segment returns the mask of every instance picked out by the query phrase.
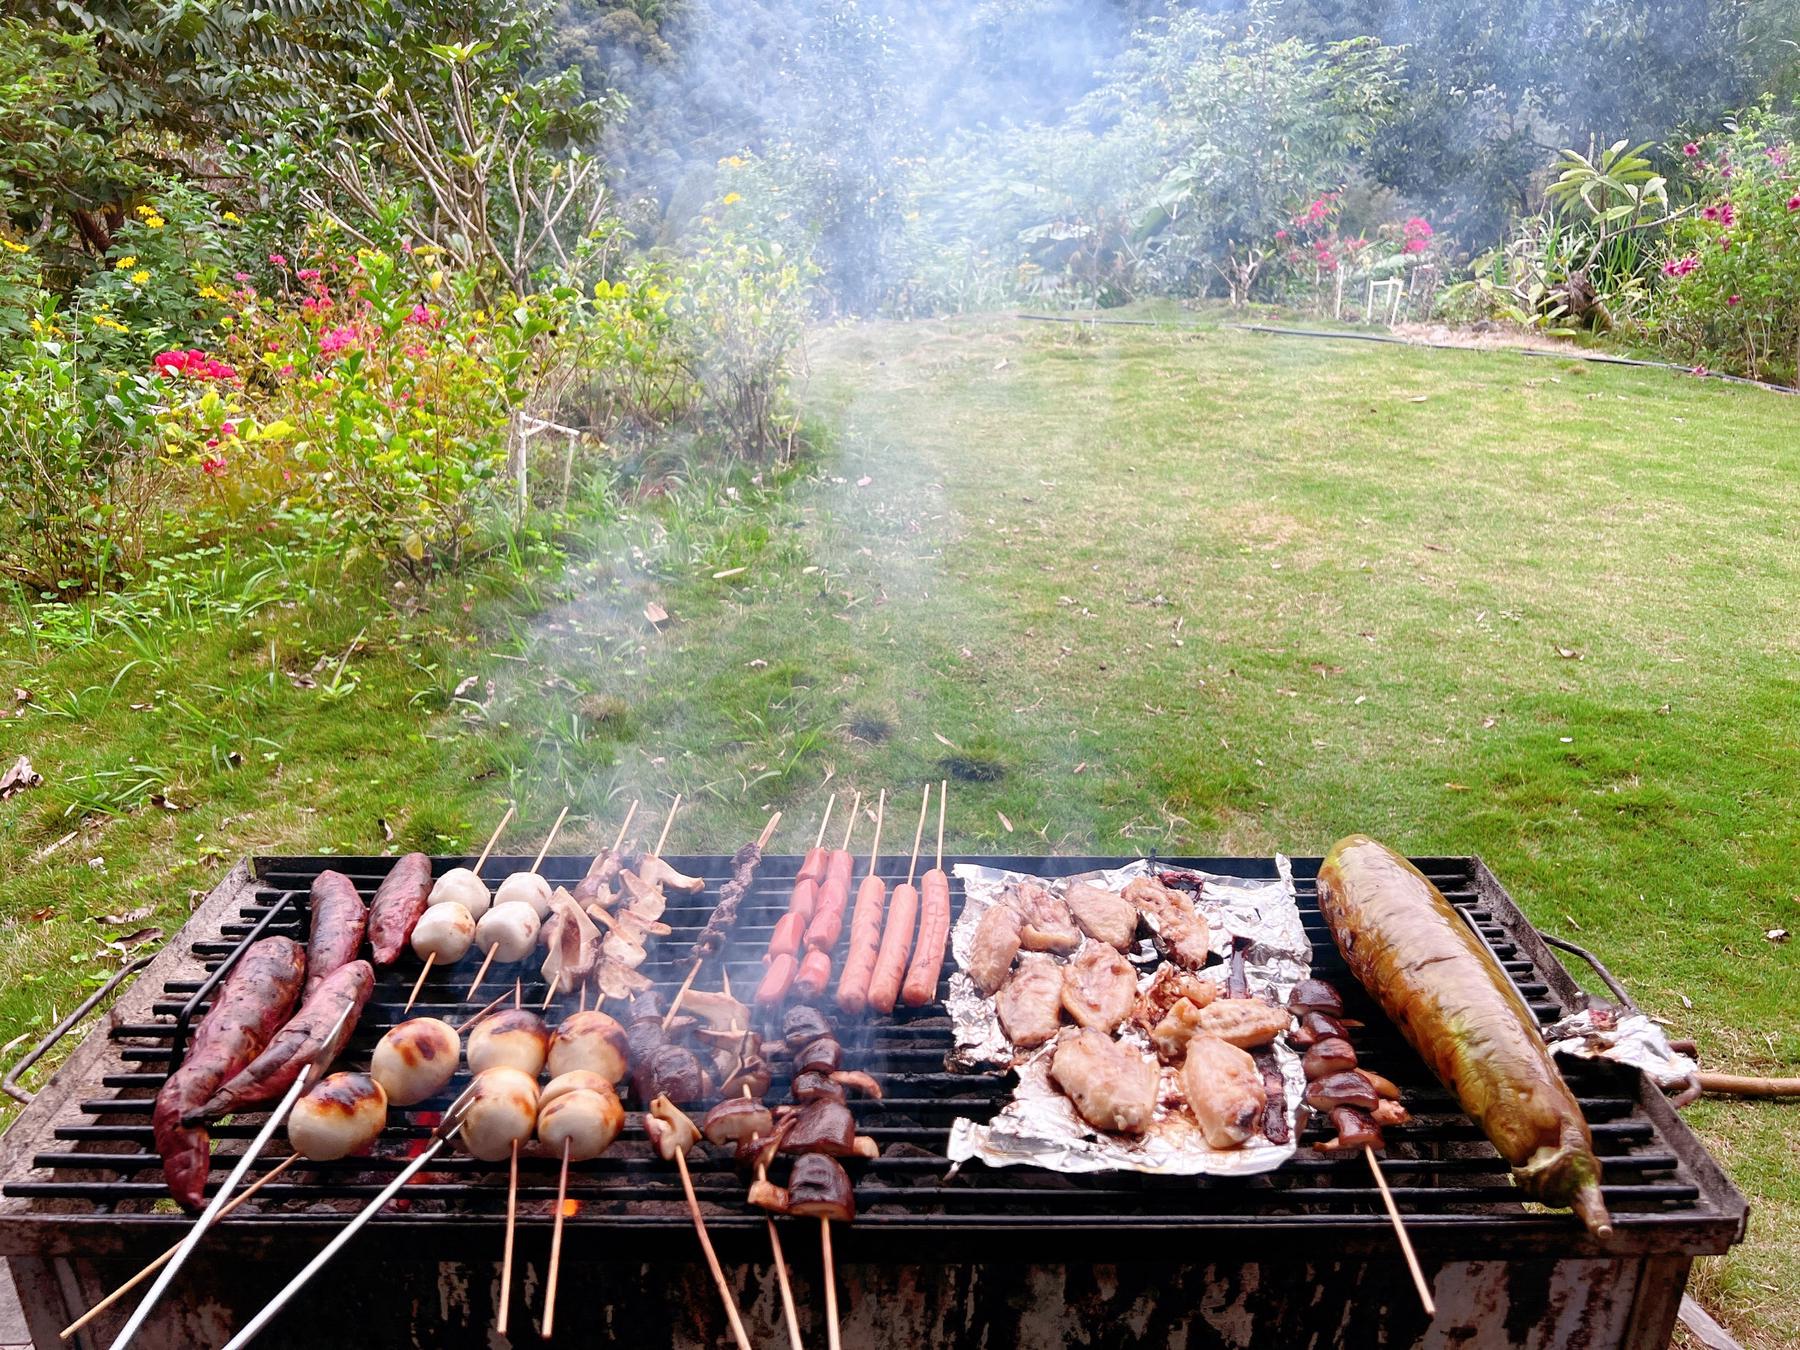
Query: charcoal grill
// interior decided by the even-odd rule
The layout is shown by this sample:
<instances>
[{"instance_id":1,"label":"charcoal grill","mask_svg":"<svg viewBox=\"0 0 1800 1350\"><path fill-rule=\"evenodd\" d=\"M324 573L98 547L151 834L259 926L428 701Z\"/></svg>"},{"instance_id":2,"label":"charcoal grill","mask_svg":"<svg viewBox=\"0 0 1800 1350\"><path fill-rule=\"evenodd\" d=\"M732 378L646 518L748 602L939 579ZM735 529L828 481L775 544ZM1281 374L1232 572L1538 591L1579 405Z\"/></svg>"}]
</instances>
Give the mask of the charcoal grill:
<instances>
[{"instance_id":1,"label":"charcoal grill","mask_svg":"<svg viewBox=\"0 0 1800 1350\"><path fill-rule=\"evenodd\" d=\"M1565 1069L1602 1153L1617 1236L1601 1246L1569 1216L1520 1203L1495 1152L1345 971L1316 908L1316 859L1295 859L1294 872L1318 974L1336 981L1367 1026L1358 1053L1402 1087L1415 1123L1391 1131L1383 1170L1437 1291L1438 1319L1426 1323L1363 1158L1302 1151L1279 1171L1249 1180L1066 1174L945 1162L952 1120L989 1117L1005 1102L1011 1075L945 1072L950 1023L937 1009L905 1010L843 1037L849 1061L880 1079L887 1099L854 1107L883 1156L855 1167L860 1218L836 1237L847 1345L1270 1344L1657 1346L1667 1343L1693 1257L1723 1252L1745 1235L1746 1202L1657 1091L1613 1065L1577 1064ZM149 1103L221 975L252 940L268 932L305 938L310 881L325 867L345 871L369 897L391 858L265 857L238 864L0 1141L0 1253L12 1263L38 1345L183 1232L150 1141ZM464 1157L443 1157L424 1172L264 1339L271 1345L489 1344L504 1208L504 1173ZM618 1147L572 1172L557 1339L570 1344L720 1344L723 1331L674 1172L647 1150L634 1109ZM140 1344L219 1345L404 1163L408 1144L428 1134L433 1104L392 1112L379 1157L294 1168L261 1192L199 1249ZM1478 858L1414 859L1467 915L1546 1024L1586 997ZM725 1159L695 1157L694 1182L758 1343L784 1343L763 1221ZM534 1342L557 1171L550 1158L523 1162L515 1343ZM674 897L645 971L671 993L729 867L728 855L672 858L710 883L701 898ZM726 958L734 990L755 988L762 952L801 860L766 857ZM357 1066L399 1016L418 966L410 957L383 973L345 1059ZM819 1335L816 1229L796 1221L783 1226L809 1335ZM455 1018L475 965L431 972L415 1012ZM1087 871L1116 858L966 858L1048 875ZM215 1186L257 1127L243 1118L213 1130ZM1238 876L1273 876L1269 859L1183 858L1164 862ZM530 964L490 971L480 1003L519 977L532 1007L545 991ZM588 858L547 858L545 875L572 885ZM489 879L531 866L528 858L494 858ZM105 1346L130 1303L89 1330ZM885 857L879 870L897 881L907 860ZM277 1141L257 1166L264 1170L284 1155Z\"/></svg>"}]
</instances>

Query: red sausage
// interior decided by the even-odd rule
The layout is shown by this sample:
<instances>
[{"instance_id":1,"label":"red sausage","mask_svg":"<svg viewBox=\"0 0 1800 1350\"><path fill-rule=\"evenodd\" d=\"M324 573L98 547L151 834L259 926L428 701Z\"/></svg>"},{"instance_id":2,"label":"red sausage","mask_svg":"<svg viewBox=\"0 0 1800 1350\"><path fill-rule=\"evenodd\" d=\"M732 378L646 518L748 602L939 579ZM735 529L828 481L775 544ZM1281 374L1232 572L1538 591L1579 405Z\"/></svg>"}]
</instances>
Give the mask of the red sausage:
<instances>
[{"instance_id":1,"label":"red sausage","mask_svg":"<svg viewBox=\"0 0 1800 1350\"><path fill-rule=\"evenodd\" d=\"M210 1165L210 1140L206 1128L184 1126L184 1118L197 1113L221 1082L235 1075L254 1059L291 1014L303 984L304 952L298 943L286 937L268 937L255 943L226 977L204 1019L196 1027L181 1066L166 1080L156 1097L153 1113L154 1137L172 1196L190 1211L201 1209Z\"/></svg>"},{"instance_id":2,"label":"red sausage","mask_svg":"<svg viewBox=\"0 0 1800 1350\"><path fill-rule=\"evenodd\" d=\"M365 934L368 912L355 887L348 877L334 870L320 872L311 888L311 926L306 955L306 981L302 999L310 997L318 985L335 971L355 959Z\"/></svg>"},{"instance_id":3,"label":"red sausage","mask_svg":"<svg viewBox=\"0 0 1800 1350\"><path fill-rule=\"evenodd\" d=\"M806 921L799 913L791 912L781 917L776 924L764 959L766 964L783 955L798 957L806 930Z\"/></svg>"},{"instance_id":4,"label":"red sausage","mask_svg":"<svg viewBox=\"0 0 1800 1350\"><path fill-rule=\"evenodd\" d=\"M919 890L905 882L896 885L889 907L873 976L868 986L867 1005L884 1015L892 1012L906 971L919 904Z\"/></svg>"},{"instance_id":5,"label":"red sausage","mask_svg":"<svg viewBox=\"0 0 1800 1350\"><path fill-rule=\"evenodd\" d=\"M777 955L770 963L769 968L757 990L755 1001L758 1006L769 1007L782 1002L794 980L797 969L796 958L792 953Z\"/></svg>"},{"instance_id":6,"label":"red sausage","mask_svg":"<svg viewBox=\"0 0 1800 1350\"><path fill-rule=\"evenodd\" d=\"M886 901L886 884L880 877L872 873L861 882L852 919L848 951L838 987L837 1002L842 1011L853 1014L860 1013L866 1007L869 987L874 971L881 938L883 913Z\"/></svg>"},{"instance_id":7,"label":"red sausage","mask_svg":"<svg viewBox=\"0 0 1800 1350\"><path fill-rule=\"evenodd\" d=\"M803 922L811 919L816 909L819 889L817 882L811 878L804 878L797 882L791 894L789 904L789 912L800 916Z\"/></svg>"},{"instance_id":8,"label":"red sausage","mask_svg":"<svg viewBox=\"0 0 1800 1350\"><path fill-rule=\"evenodd\" d=\"M921 917L917 941L903 987L902 997L907 1006L918 1007L931 1003L936 998L939 976L950 929L950 891L948 877L939 867L925 872L921 882Z\"/></svg>"},{"instance_id":9,"label":"red sausage","mask_svg":"<svg viewBox=\"0 0 1800 1350\"><path fill-rule=\"evenodd\" d=\"M829 856L826 878L819 887L817 905L807 931L806 941L807 947L829 952L835 947L842 933L845 908L848 904L850 880L854 865L853 856L844 850L833 850Z\"/></svg>"},{"instance_id":10,"label":"red sausage","mask_svg":"<svg viewBox=\"0 0 1800 1350\"><path fill-rule=\"evenodd\" d=\"M816 846L807 852L797 873L796 881L812 881L816 883L824 877L829 856L828 851L822 847Z\"/></svg>"},{"instance_id":11,"label":"red sausage","mask_svg":"<svg viewBox=\"0 0 1800 1350\"><path fill-rule=\"evenodd\" d=\"M393 964L407 947L413 929L427 906L433 879L430 857L415 851L402 856L379 887L371 903L367 926L375 966Z\"/></svg>"},{"instance_id":12,"label":"red sausage","mask_svg":"<svg viewBox=\"0 0 1800 1350\"><path fill-rule=\"evenodd\" d=\"M808 952L801 962L793 986L796 992L806 998L815 998L822 994L830 982L832 963L829 952L815 949Z\"/></svg>"}]
</instances>

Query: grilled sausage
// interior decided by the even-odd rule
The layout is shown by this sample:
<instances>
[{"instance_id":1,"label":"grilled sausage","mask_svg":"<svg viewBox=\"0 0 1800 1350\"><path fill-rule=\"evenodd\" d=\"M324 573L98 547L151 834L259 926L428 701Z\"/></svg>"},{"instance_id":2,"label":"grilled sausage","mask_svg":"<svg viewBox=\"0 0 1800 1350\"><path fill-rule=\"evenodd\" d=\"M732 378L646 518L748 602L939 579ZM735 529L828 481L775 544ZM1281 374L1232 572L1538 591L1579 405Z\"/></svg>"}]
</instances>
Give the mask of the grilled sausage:
<instances>
[{"instance_id":1,"label":"grilled sausage","mask_svg":"<svg viewBox=\"0 0 1800 1350\"><path fill-rule=\"evenodd\" d=\"M308 998L330 974L355 959L364 937L369 912L348 876L334 870L324 870L314 881L311 888L311 923L306 955L306 976L302 999Z\"/></svg>"},{"instance_id":2,"label":"grilled sausage","mask_svg":"<svg viewBox=\"0 0 1800 1350\"><path fill-rule=\"evenodd\" d=\"M800 963L793 984L793 991L805 998L816 998L823 994L830 982L832 962L829 952L815 949L808 952Z\"/></svg>"},{"instance_id":3,"label":"grilled sausage","mask_svg":"<svg viewBox=\"0 0 1800 1350\"><path fill-rule=\"evenodd\" d=\"M873 976L881 939L887 890L885 881L872 871L860 884L851 923L848 951L838 984L837 1001L840 1008L849 1013L858 1014L867 1006L868 988Z\"/></svg>"},{"instance_id":4,"label":"grilled sausage","mask_svg":"<svg viewBox=\"0 0 1800 1350\"><path fill-rule=\"evenodd\" d=\"M250 946L216 993L211 1007L194 1031L183 1062L157 1092L152 1119L154 1136L171 1193L189 1211L203 1208L205 1182L210 1166L209 1135L205 1128L184 1126L184 1120L201 1108L219 1085L249 1064L290 1016L303 985L304 951L298 943L286 937L267 937Z\"/></svg>"},{"instance_id":5,"label":"grilled sausage","mask_svg":"<svg viewBox=\"0 0 1800 1350\"><path fill-rule=\"evenodd\" d=\"M788 913L799 917L803 928L811 919L816 911L819 892L819 883L811 878L803 878L797 882L790 896Z\"/></svg>"},{"instance_id":6,"label":"grilled sausage","mask_svg":"<svg viewBox=\"0 0 1800 1350\"><path fill-rule=\"evenodd\" d=\"M784 999L793 983L798 969L798 962L792 954L782 954L771 961L768 970L758 988L755 997L756 1005L763 1007L772 1007Z\"/></svg>"},{"instance_id":7,"label":"grilled sausage","mask_svg":"<svg viewBox=\"0 0 1800 1350\"><path fill-rule=\"evenodd\" d=\"M867 1004L882 1014L891 1014L898 997L912 947L915 923L919 908L919 891L915 886L904 882L896 885L889 905L873 975L868 985Z\"/></svg>"},{"instance_id":8,"label":"grilled sausage","mask_svg":"<svg viewBox=\"0 0 1800 1350\"><path fill-rule=\"evenodd\" d=\"M902 989L902 998L907 1006L920 1007L935 1001L951 924L949 879L940 867L927 870L921 881L921 913L918 935Z\"/></svg>"},{"instance_id":9,"label":"grilled sausage","mask_svg":"<svg viewBox=\"0 0 1800 1350\"><path fill-rule=\"evenodd\" d=\"M798 957L803 944L807 926L806 917L795 911L790 911L779 919L774 928L764 960L766 964L783 955Z\"/></svg>"},{"instance_id":10,"label":"grilled sausage","mask_svg":"<svg viewBox=\"0 0 1800 1350\"><path fill-rule=\"evenodd\" d=\"M1595 1237L1609 1237L1613 1228L1600 1191L1600 1168L1585 1119L1544 1044L1535 1019L1488 948L1430 882L1399 854L1364 836L1352 835L1336 843L1323 862L1318 877L1319 906L1350 969L1509 1163L1524 1196L1552 1206L1571 1206Z\"/></svg>"},{"instance_id":11,"label":"grilled sausage","mask_svg":"<svg viewBox=\"0 0 1800 1350\"><path fill-rule=\"evenodd\" d=\"M205 1115L216 1115L277 1098L315 1061L328 1066L344 1048L374 987L374 972L368 962L359 960L344 966L327 978L255 1059L216 1091L202 1109ZM347 1007L351 1012L335 1035L330 1034Z\"/></svg>"},{"instance_id":12,"label":"grilled sausage","mask_svg":"<svg viewBox=\"0 0 1800 1350\"><path fill-rule=\"evenodd\" d=\"M854 866L853 856L845 850L834 850L829 854L825 879L818 887L817 903L806 934L806 943L809 948L829 953L836 945L842 933L845 910L848 904L850 882Z\"/></svg>"},{"instance_id":13,"label":"grilled sausage","mask_svg":"<svg viewBox=\"0 0 1800 1350\"><path fill-rule=\"evenodd\" d=\"M826 874L830 851L819 845L808 850L796 875L796 891L800 882L809 881L816 883L822 880Z\"/></svg>"},{"instance_id":14,"label":"grilled sausage","mask_svg":"<svg viewBox=\"0 0 1800 1350\"><path fill-rule=\"evenodd\" d=\"M413 928L426 909L432 888L431 861L425 853L413 852L401 857L378 888L370 906L367 926L375 966L385 966L394 963L406 947Z\"/></svg>"}]
</instances>

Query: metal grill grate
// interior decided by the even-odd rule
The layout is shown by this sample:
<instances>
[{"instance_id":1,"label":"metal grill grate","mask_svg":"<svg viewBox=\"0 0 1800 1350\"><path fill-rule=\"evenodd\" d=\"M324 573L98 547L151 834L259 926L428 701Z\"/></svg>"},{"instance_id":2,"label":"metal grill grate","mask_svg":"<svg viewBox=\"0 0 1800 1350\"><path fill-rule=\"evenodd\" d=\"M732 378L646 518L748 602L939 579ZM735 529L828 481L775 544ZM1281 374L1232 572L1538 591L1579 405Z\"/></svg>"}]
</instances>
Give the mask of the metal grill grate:
<instances>
[{"instance_id":1,"label":"metal grill grate","mask_svg":"<svg viewBox=\"0 0 1800 1350\"><path fill-rule=\"evenodd\" d=\"M992 1257L997 1233L1010 1259L1079 1259L1101 1243L1109 1258L1167 1254L1168 1239L1216 1238L1229 1253L1325 1235L1336 1251L1384 1250L1392 1237L1362 1156L1301 1152L1279 1171L1246 1181L1125 1175L1070 1176L1032 1168L949 1167L943 1154L953 1119L990 1117L1007 1098L1011 1075L945 1073L949 1020L930 1007L842 1028L847 1065L873 1073L887 1094L882 1102L852 1102L861 1130L881 1145L881 1158L853 1165L860 1217L845 1240L855 1257L915 1261ZM1606 1164L1605 1194L1620 1233L1600 1250L1571 1218L1521 1205L1496 1154L1346 972L1316 908L1314 860L1295 860L1302 915L1314 945L1315 973L1336 982L1365 1029L1357 1034L1359 1056L1400 1085L1415 1123L1390 1130L1383 1170L1420 1246L1437 1254L1506 1257L1720 1252L1743 1235L1744 1202L1659 1095L1612 1066L1576 1065L1566 1070ZM198 1017L224 963L264 932L305 938L308 887L320 869L340 869L371 897L390 858L261 858L234 911L215 931L183 933L203 974L165 982L144 1017L113 1024L103 1072L65 1107L27 1175L6 1178L0 1222L0 1250L100 1254L162 1246L186 1225L169 1205L147 1115L188 1015ZM377 1156L298 1166L264 1189L230 1224L244 1250L316 1244L396 1171L465 1078L461 1074L441 1101L392 1111ZM568 1241L578 1248L631 1237L634 1252L688 1251L692 1238L676 1174L649 1150L631 1097L625 1135L605 1157L573 1168ZM457 1255L495 1242L504 1211L505 1173L465 1157L445 1155L373 1227L402 1235L422 1255ZM1452 902L1464 908L1542 1022L1557 1019L1575 987L1486 870L1474 859L1416 859ZM800 860L766 857L726 958L731 987L745 997L762 975L761 957ZM697 900L674 896L665 917L675 932L652 945L644 972L671 994L730 865L726 855L671 858L710 883ZM693 1160L694 1181L721 1247L748 1251L761 1240L761 1215L743 1204L745 1184L719 1150ZM461 1002L475 963L431 972L413 1013L460 1020L519 976L528 1007L545 992L532 960L515 969L495 967L473 1005ZM410 957L383 973L341 1067L363 1067L377 1039L397 1021L418 966ZM546 1214L555 1197L555 1162L527 1157L521 1167L521 1213ZM214 1128L216 1186L256 1127L254 1116ZM1086 871L1116 858L969 858L1044 874ZM1272 875L1267 859L1176 859L1168 864L1242 875ZM548 858L544 874L572 886L588 859ZM529 858L495 858L486 869L490 881L529 864ZM880 870L893 881L905 876L905 858L883 858ZM786 1079L777 1077L768 1100L785 1100ZM280 1160L278 1144L258 1166ZM465 860L437 859L438 872Z\"/></svg>"}]
</instances>

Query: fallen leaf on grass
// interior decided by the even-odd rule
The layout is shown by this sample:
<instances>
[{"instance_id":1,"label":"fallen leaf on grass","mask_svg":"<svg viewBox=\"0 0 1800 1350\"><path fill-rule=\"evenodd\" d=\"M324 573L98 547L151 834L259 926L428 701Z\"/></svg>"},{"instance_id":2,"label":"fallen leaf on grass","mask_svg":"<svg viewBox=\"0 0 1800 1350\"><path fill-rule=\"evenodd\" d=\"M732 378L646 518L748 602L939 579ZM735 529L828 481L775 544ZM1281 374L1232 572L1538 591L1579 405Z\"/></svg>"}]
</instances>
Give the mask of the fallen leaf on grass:
<instances>
[{"instance_id":1,"label":"fallen leaf on grass","mask_svg":"<svg viewBox=\"0 0 1800 1350\"><path fill-rule=\"evenodd\" d=\"M653 601L646 604L643 611L645 618L654 625L659 625L667 622L669 618L666 608Z\"/></svg>"},{"instance_id":2,"label":"fallen leaf on grass","mask_svg":"<svg viewBox=\"0 0 1800 1350\"><path fill-rule=\"evenodd\" d=\"M872 482L872 477L868 475L864 475L856 481L856 486L860 488L869 486Z\"/></svg>"},{"instance_id":3,"label":"fallen leaf on grass","mask_svg":"<svg viewBox=\"0 0 1800 1350\"><path fill-rule=\"evenodd\" d=\"M154 793L148 799L148 803L153 806L173 812L177 812L187 809L161 793Z\"/></svg>"},{"instance_id":4,"label":"fallen leaf on grass","mask_svg":"<svg viewBox=\"0 0 1800 1350\"><path fill-rule=\"evenodd\" d=\"M30 913L27 917L32 923L44 923L55 917L56 912L54 907L47 906Z\"/></svg>"},{"instance_id":5,"label":"fallen leaf on grass","mask_svg":"<svg viewBox=\"0 0 1800 1350\"><path fill-rule=\"evenodd\" d=\"M161 938L163 934L162 928L153 926L138 929L106 945L121 950L125 950Z\"/></svg>"},{"instance_id":6,"label":"fallen leaf on grass","mask_svg":"<svg viewBox=\"0 0 1800 1350\"><path fill-rule=\"evenodd\" d=\"M1781 928L1773 928L1764 933L1764 938L1772 943L1780 944L1787 941L1789 936L1788 930Z\"/></svg>"},{"instance_id":7,"label":"fallen leaf on grass","mask_svg":"<svg viewBox=\"0 0 1800 1350\"><path fill-rule=\"evenodd\" d=\"M384 818L378 818L377 823L384 840L384 842L391 843L394 838L394 833L388 821Z\"/></svg>"},{"instance_id":8,"label":"fallen leaf on grass","mask_svg":"<svg viewBox=\"0 0 1800 1350\"><path fill-rule=\"evenodd\" d=\"M748 570L745 565L716 571L712 575L713 580L722 580L732 578L742 575Z\"/></svg>"},{"instance_id":9,"label":"fallen leaf on grass","mask_svg":"<svg viewBox=\"0 0 1800 1350\"><path fill-rule=\"evenodd\" d=\"M0 801L6 800L18 792L40 786L43 781L42 776L34 770L28 757L21 754L9 769L0 775Z\"/></svg>"},{"instance_id":10,"label":"fallen leaf on grass","mask_svg":"<svg viewBox=\"0 0 1800 1350\"><path fill-rule=\"evenodd\" d=\"M1013 832L1014 828L1013 824L1003 812L996 811L996 814L1005 831L1009 833Z\"/></svg>"},{"instance_id":11,"label":"fallen leaf on grass","mask_svg":"<svg viewBox=\"0 0 1800 1350\"><path fill-rule=\"evenodd\" d=\"M472 688L478 684L480 679L479 675L469 675L457 683L452 694L452 699L460 699Z\"/></svg>"},{"instance_id":12,"label":"fallen leaf on grass","mask_svg":"<svg viewBox=\"0 0 1800 1350\"><path fill-rule=\"evenodd\" d=\"M1446 782L1444 785L1445 789L1457 792L1465 792L1470 790L1468 785L1455 782Z\"/></svg>"},{"instance_id":13,"label":"fallen leaf on grass","mask_svg":"<svg viewBox=\"0 0 1800 1350\"><path fill-rule=\"evenodd\" d=\"M139 923L153 913L153 906L145 905L117 914L108 914L94 917L94 921L105 925L119 927Z\"/></svg>"},{"instance_id":14,"label":"fallen leaf on grass","mask_svg":"<svg viewBox=\"0 0 1800 1350\"><path fill-rule=\"evenodd\" d=\"M1581 660L1585 659L1582 653L1576 649L1564 647L1559 645L1556 649L1558 656L1563 659L1570 659Z\"/></svg>"},{"instance_id":15,"label":"fallen leaf on grass","mask_svg":"<svg viewBox=\"0 0 1800 1350\"><path fill-rule=\"evenodd\" d=\"M29 690L21 687L15 687L13 691L15 703L22 704L29 702L32 696Z\"/></svg>"},{"instance_id":16,"label":"fallen leaf on grass","mask_svg":"<svg viewBox=\"0 0 1800 1350\"><path fill-rule=\"evenodd\" d=\"M938 742L953 751L960 752L960 747L937 731L933 730L932 735Z\"/></svg>"}]
</instances>

